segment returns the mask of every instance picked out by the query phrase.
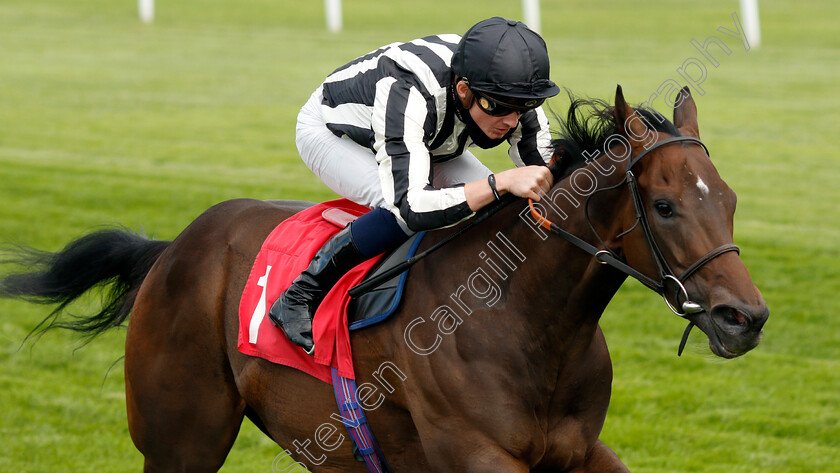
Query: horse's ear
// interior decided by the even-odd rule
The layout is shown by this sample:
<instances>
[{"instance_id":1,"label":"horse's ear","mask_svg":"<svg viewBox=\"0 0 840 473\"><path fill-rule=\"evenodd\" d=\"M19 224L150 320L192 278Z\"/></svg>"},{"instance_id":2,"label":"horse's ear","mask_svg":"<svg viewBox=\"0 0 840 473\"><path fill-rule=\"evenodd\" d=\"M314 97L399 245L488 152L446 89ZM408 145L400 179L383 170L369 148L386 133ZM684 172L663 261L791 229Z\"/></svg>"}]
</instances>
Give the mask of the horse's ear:
<instances>
[{"instance_id":1,"label":"horse's ear","mask_svg":"<svg viewBox=\"0 0 840 473\"><path fill-rule=\"evenodd\" d=\"M675 101L674 110L674 124L683 134L699 138L699 130L697 118L697 109L689 88L690 87L686 86L682 88Z\"/></svg>"},{"instance_id":2,"label":"horse's ear","mask_svg":"<svg viewBox=\"0 0 840 473\"><path fill-rule=\"evenodd\" d=\"M617 86L614 104L614 116L617 129L624 135L624 125L628 116L633 112L627 104L624 98L622 88L619 84Z\"/></svg>"},{"instance_id":3,"label":"horse's ear","mask_svg":"<svg viewBox=\"0 0 840 473\"><path fill-rule=\"evenodd\" d=\"M614 110L614 116L616 125L618 132L630 139L631 144L639 145L647 142L648 138L649 130L639 115L626 103L621 86L617 85Z\"/></svg>"}]
</instances>

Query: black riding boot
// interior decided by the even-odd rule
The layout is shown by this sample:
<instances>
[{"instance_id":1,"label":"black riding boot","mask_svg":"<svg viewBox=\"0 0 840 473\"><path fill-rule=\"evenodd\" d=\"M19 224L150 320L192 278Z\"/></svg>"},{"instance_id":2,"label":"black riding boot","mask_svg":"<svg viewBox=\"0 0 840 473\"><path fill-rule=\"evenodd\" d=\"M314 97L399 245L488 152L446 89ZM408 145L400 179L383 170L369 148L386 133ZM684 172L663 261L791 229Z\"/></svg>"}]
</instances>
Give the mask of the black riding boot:
<instances>
[{"instance_id":1,"label":"black riding boot","mask_svg":"<svg viewBox=\"0 0 840 473\"><path fill-rule=\"evenodd\" d=\"M314 344L312 330L312 319L317 308L330 289L346 272L367 259L359 251L352 237L349 225L335 235L318 251L309 265L292 283L290 287L275 301L269 311L269 318L275 326L282 327L290 341L303 348L309 354L313 354Z\"/></svg>"}]
</instances>

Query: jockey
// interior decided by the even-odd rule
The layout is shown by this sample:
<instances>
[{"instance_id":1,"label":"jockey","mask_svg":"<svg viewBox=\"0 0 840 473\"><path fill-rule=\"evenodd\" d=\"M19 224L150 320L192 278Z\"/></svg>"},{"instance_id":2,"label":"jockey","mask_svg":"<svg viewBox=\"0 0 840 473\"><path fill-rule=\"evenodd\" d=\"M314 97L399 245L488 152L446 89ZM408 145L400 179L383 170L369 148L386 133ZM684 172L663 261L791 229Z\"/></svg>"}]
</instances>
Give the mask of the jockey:
<instances>
[{"instance_id":1,"label":"jockey","mask_svg":"<svg viewBox=\"0 0 840 473\"><path fill-rule=\"evenodd\" d=\"M455 225L506 193L536 200L553 185L547 164L551 154L548 121L540 105L560 90L549 78L549 60L544 39L520 22L497 17L478 22L461 37L451 34L431 36L405 43L392 43L346 64L329 75L299 112L296 130L296 145L305 164L338 195L373 209L337 233L316 254L310 264L270 308L269 319L284 329L290 341L313 353L312 317L327 291L353 266L400 245L416 232ZM473 146L488 149L506 141L510 144L509 154L517 167L494 174L466 148Z\"/></svg>"}]
</instances>

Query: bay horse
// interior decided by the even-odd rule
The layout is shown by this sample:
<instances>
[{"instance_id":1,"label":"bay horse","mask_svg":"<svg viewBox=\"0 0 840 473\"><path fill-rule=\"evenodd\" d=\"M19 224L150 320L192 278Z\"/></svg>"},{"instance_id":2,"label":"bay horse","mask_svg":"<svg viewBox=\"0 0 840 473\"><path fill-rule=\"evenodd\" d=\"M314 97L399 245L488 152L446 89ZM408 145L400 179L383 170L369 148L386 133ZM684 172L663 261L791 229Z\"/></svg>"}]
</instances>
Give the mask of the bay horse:
<instances>
[{"instance_id":1,"label":"bay horse","mask_svg":"<svg viewBox=\"0 0 840 473\"><path fill-rule=\"evenodd\" d=\"M712 352L723 357L739 356L758 345L769 311L732 242L736 196L718 174L699 138L696 106L687 88L679 93L672 124L654 111L628 107L619 86L613 108L600 101L574 101L553 145L563 176L531 211L523 200L510 205L411 268L407 292L397 313L388 321L351 334L354 363L369 423L393 472L559 472L594 473L629 471L599 438L611 396L612 365L598 319L629 273L663 294L670 307L706 333ZM15 259L29 268L0 281L2 296L60 304L40 327L67 327L92 336L123 323L129 315L125 354L127 414L131 439L145 458L145 472L217 471L223 464L245 416L314 472L363 472L342 432L328 420L337 410L331 386L298 371L238 352L238 300L261 242L276 225L311 203L238 199L209 208L171 242L151 240L124 230L105 230L82 237L56 253L22 252ZM67 304L97 284L112 284L112 294L100 313L66 321L57 317ZM427 248L456 230L431 231L421 244Z\"/></svg>"}]
</instances>

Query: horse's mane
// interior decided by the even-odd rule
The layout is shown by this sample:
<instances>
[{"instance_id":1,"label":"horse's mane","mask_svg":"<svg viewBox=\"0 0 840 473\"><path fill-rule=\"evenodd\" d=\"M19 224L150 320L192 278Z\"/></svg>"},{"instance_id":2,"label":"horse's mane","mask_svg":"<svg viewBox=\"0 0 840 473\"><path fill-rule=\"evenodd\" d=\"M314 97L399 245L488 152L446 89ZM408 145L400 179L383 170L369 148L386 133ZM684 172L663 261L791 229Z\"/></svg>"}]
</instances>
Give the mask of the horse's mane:
<instances>
[{"instance_id":1,"label":"horse's mane","mask_svg":"<svg viewBox=\"0 0 840 473\"><path fill-rule=\"evenodd\" d=\"M614 115L614 107L602 99L579 98L567 91L571 102L565 119L555 113L554 117L558 125L552 127L552 133L557 137L551 141L554 154L560 161L563 178L588 163L584 153L591 159L603 152L604 142L617 131ZM634 107L635 111L640 115L648 128L675 136L681 135L676 126L655 110L643 107Z\"/></svg>"}]
</instances>

